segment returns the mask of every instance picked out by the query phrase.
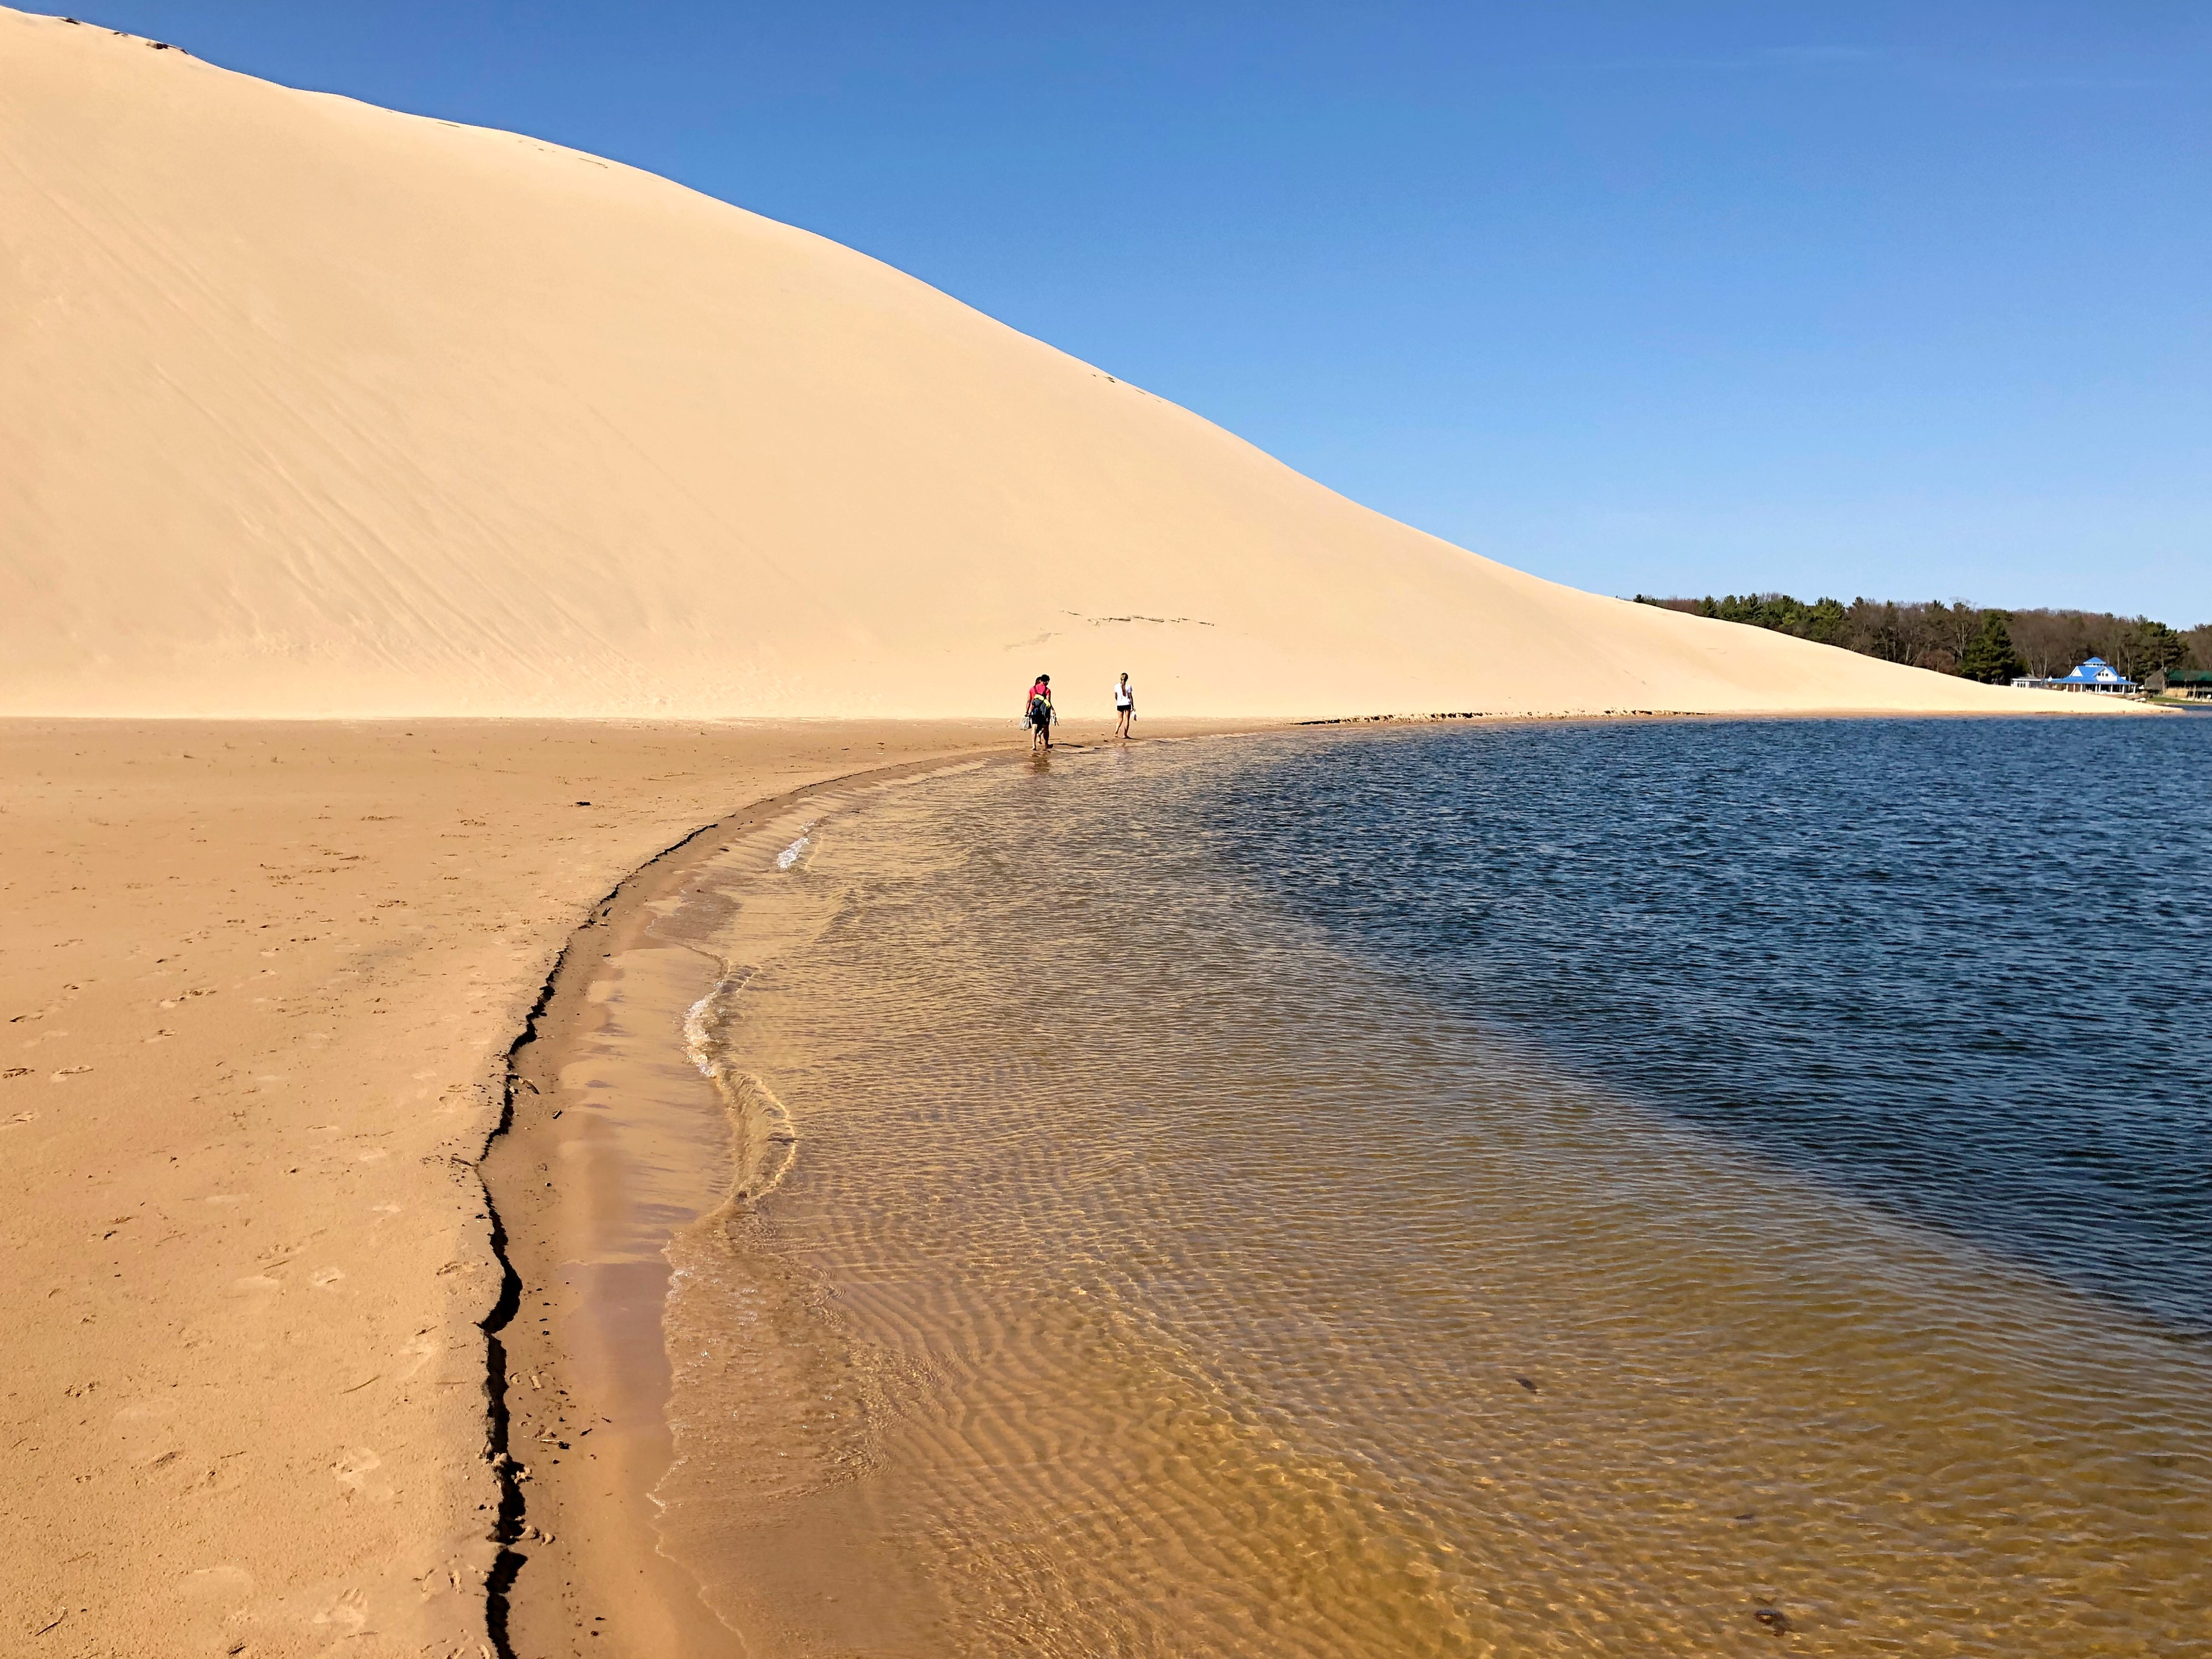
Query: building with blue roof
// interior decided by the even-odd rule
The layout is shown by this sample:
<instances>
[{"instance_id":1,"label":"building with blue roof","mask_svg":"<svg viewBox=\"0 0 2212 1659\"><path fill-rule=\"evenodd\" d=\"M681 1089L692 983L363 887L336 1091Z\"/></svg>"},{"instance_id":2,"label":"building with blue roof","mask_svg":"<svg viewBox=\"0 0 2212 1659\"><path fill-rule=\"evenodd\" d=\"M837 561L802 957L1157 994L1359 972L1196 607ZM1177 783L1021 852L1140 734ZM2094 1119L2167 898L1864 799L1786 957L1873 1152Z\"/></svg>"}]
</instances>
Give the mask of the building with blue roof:
<instances>
[{"instance_id":1,"label":"building with blue roof","mask_svg":"<svg viewBox=\"0 0 2212 1659\"><path fill-rule=\"evenodd\" d=\"M2092 656L2064 676L2055 678L2022 677L2011 681L2014 687L2099 693L2134 693L2141 689L2137 682L2124 676L2099 657Z\"/></svg>"}]
</instances>

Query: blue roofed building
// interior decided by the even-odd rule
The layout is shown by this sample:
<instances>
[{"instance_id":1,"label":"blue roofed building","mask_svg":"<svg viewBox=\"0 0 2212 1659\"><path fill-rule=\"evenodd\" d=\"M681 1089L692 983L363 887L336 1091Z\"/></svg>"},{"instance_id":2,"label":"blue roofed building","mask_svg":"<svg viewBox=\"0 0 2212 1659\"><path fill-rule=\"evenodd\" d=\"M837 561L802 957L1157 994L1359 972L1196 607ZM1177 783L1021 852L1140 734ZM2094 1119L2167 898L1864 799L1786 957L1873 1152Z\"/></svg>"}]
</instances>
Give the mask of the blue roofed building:
<instances>
[{"instance_id":1,"label":"blue roofed building","mask_svg":"<svg viewBox=\"0 0 2212 1659\"><path fill-rule=\"evenodd\" d=\"M2141 689L2137 682L2124 676L2099 657L2092 656L2064 676L2054 678L2022 677L2010 682L2014 687L2100 693L2134 693Z\"/></svg>"}]
</instances>

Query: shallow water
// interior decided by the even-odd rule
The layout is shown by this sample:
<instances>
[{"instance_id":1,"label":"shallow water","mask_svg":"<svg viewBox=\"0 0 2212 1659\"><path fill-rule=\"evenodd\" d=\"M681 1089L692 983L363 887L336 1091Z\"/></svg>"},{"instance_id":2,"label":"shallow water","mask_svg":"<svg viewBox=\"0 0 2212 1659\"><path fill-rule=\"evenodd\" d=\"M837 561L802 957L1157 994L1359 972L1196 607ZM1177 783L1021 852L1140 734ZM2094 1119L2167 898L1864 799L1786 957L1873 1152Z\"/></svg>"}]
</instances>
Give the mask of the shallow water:
<instances>
[{"instance_id":1,"label":"shallow water","mask_svg":"<svg viewBox=\"0 0 2212 1659\"><path fill-rule=\"evenodd\" d=\"M1921 812L1869 862L1826 834L1806 781L1870 809L1928 753L1989 788L2028 768L2136 765L2080 724L1565 726L1149 745L913 785L825 816L762 897L670 919L729 964L694 1034L773 1179L679 1238L668 1321L678 1464L660 1488L665 1542L757 1652L1142 1654L2177 1654L2212 1643L2212 1364L2191 1324L2192 1188L2112 1180L2040 1185L2036 1158L2081 1133L2072 1064L2098 1065L2114 1134L2138 1124L2202 1160L2186 1091L2145 1093L2140 1078L2207 1066L2196 1012L2081 1060L2125 1000L2045 1049L2035 1005L1991 1006L1978 957L1950 941L1957 848ZM2073 944L2086 919L2188 927L2203 866L2143 893L2074 858L2063 881L2007 880L2021 936ZM1844 948L1832 923L1792 912L1879 867L1960 969L1931 982L1889 920ZM1685 939L1718 931L1728 969L1654 990ZM1909 1110L1912 1091L1956 1109L1949 1134ZM1992 1054L2047 1091L1986 1085ZM773 951L749 956L748 909L769 917Z\"/></svg>"}]
</instances>

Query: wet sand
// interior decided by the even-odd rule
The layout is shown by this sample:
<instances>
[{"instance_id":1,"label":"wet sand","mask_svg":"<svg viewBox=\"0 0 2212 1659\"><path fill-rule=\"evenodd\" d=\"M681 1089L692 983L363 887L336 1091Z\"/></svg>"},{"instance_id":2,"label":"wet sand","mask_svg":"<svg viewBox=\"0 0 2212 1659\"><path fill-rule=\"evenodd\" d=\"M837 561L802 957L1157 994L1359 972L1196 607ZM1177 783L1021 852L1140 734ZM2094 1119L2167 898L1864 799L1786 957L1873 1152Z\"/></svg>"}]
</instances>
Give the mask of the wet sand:
<instances>
[{"instance_id":1,"label":"wet sand","mask_svg":"<svg viewBox=\"0 0 2212 1659\"><path fill-rule=\"evenodd\" d=\"M683 908L697 933L745 906L744 970L756 969L817 930L824 917L807 905L780 914L769 883L745 878L777 872L779 854L803 846L818 818L872 790L943 766L926 761L872 771L862 780L785 793L718 823L629 878L574 937L513 1060L510 1118L483 1162L515 1290L495 1322L495 1374L504 1381L498 1431L509 1459L507 1537L495 1614L513 1651L532 1656L708 1654L744 1651L735 1633L701 1601L696 1580L660 1550L655 1490L669 1472L671 1366L664 1332L674 1242L686 1231L771 1187L790 1151L778 1125L704 1073L684 1042L688 1013L709 1006L731 974L715 954L655 928Z\"/></svg>"},{"instance_id":2,"label":"wet sand","mask_svg":"<svg viewBox=\"0 0 2212 1659\"><path fill-rule=\"evenodd\" d=\"M815 825L904 781L944 773L948 763L933 758L780 793L715 823L629 876L576 933L513 1057L510 1117L483 1159L514 1291L494 1319L495 1374L505 1378L496 1429L508 1459L504 1554L494 1575L495 1620L518 1654L645 1655L750 1651L701 1599L699 1583L665 1553L659 1522L674 1447L667 1419L673 1377L663 1328L672 1284L692 1236L716 1230L773 1185L788 1153L770 1101L750 1095L743 1077L710 1078L699 1022L785 951L810 943L835 916L812 896L793 896L773 878L809 845ZM834 1577L854 1630L879 1632L893 1598L857 1556L849 1577L829 1565L853 1546L838 1524L801 1521L779 1539L779 1553ZM818 1355L802 1321L748 1353L764 1392L791 1393ZM774 1622L778 1563L763 1559L752 1576L750 1614ZM1153 723L1154 738L1173 740L1215 732L1207 722ZM950 763L955 770L1000 762L1039 766L1026 749ZM1071 756L1109 747L1103 737L1077 727L1060 744Z\"/></svg>"},{"instance_id":3,"label":"wet sand","mask_svg":"<svg viewBox=\"0 0 2212 1659\"><path fill-rule=\"evenodd\" d=\"M477 1164L502 1112L507 1056L569 935L626 874L706 824L800 784L920 759L1023 748L1012 723L136 722L0 722L0 887L8 920L0 944L0 1162L8 1179L0 1321L7 1347L4 1518L0 1522L0 1650L39 1655L480 1654L501 1487L487 1455L485 1336L503 1282Z\"/></svg>"},{"instance_id":4,"label":"wet sand","mask_svg":"<svg viewBox=\"0 0 2212 1659\"><path fill-rule=\"evenodd\" d=\"M502 1115L508 1058L572 933L628 875L696 831L799 786L926 758L1028 750L1012 722L131 721L0 720L0 1163L8 1181L0 1321L9 1355L0 1553L0 1647L60 1656L168 1655L179 1651L478 1653L502 1491L487 1453L485 1321L504 1283L477 1165ZM720 1145L700 1148L693 1175L726 1167Z\"/></svg>"}]
</instances>

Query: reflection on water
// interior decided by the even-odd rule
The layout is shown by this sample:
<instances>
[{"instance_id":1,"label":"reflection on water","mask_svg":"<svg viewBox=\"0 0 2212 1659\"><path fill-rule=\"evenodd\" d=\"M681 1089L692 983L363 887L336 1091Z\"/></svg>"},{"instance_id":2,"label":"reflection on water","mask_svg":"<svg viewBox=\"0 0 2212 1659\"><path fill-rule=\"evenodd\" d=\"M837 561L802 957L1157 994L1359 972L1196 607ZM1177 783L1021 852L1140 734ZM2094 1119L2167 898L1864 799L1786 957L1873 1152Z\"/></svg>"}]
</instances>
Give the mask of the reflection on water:
<instances>
[{"instance_id":1,"label":"reflection on water","mask_svg":"<svg viewBox=\"0 0 2212 1659\"><path fill-rule=\"evenodd\" d=\"M2212 1644L2212 1371L2201 1348L1644 1103L1589 1066L1565 1073L1530 1034L1407 973L1405 959L1300 918L1220 843L1221 802L1364 760L1366 741L1296 738L1261 744L1167 744L928 782L827 816L781 875L750 873L744 910L673 918L732 963L708 1042L740 1120L750 1098L787 1109L797 1154L766 1198L737 1203L678 1240L669 1322L678 1464L662 1487L665 1541L757 1651L983 1654L2177 1654ZM753 955L746 930L763 917L775 948Z\"/></svg>"}]
</instances>

